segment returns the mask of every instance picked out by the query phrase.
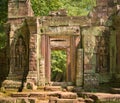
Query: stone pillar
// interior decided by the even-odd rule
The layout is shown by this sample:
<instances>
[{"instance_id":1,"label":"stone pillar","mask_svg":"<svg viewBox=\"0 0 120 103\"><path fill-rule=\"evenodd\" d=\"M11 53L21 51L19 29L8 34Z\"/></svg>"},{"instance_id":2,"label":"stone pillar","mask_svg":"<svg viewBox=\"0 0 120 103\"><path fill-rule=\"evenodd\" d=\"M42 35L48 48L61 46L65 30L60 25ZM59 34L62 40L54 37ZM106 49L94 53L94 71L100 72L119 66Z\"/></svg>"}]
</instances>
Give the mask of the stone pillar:
<instances>
[{"instance_id":1,"label":"stone pillar","mask_svg":"<svg viewBox=\"0 0 120 103\"><path fill-rule=\"evenodd\" d=\"M76 86L82 86L83 84L83 49L78 49L77 52L77 64L76 77Z\"/></svg>"},{"instance_id":2,"label":"stone pillar","mask_svg":"<svg viewBox=\"0 0 120 103\"><path fill-rule=\"evenodd\" d=\"M29 69L27 77L27 81L28 83L31 82L35 84L36 86L37 84L37 54L36 56L37 49L36 44L37 46L36 42L37 44L37 34L31 34L30 37L29 52Z\"/></svg>"},{"instance_id":3,"label":"stone pillar","mask_svg":"<svg viewBox=\"0 0 120 103\"><path fill-rule=\"evenodd\" d=\"M44 58L41 58L39 61L39 76L38 85L41 86L45 86L45 62Z\"/></svg>"}]
</instances>

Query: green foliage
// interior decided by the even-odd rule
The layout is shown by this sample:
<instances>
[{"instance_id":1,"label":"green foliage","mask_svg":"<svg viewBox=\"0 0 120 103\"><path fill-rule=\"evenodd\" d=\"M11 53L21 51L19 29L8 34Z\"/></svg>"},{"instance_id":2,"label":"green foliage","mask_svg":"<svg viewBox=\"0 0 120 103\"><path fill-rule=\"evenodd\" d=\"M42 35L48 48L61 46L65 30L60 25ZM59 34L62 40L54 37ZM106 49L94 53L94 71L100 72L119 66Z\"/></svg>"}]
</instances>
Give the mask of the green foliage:
<instances>
[{"instance_id":1,"label":"green foliage","mask_svg":"<svg viewBox=\"0 0 120 103\"><path fill-rule=\"evenodd\" d=\"M36 16L41 15L42 16L47 14L48 12L48 8L46 4L46 1L44 0L31 0L32 6L33 9Z\"/></svg>"},{"instance_id":2,"label":"green foliage","mask_svg":"<svg viewBox=\"0 0 120 103\"><path fill-rule=\"evenodd\" d=\"M7 18L7 4L8 0L0 0L0 25L1 25L6 22Z\"/></svg>"},{"instance_id":3,"label":"green foliage","mask_svg":"<svg viewBox=\"0 0 120 103\"><path fill-rule=\"evenodd\" d=\"M90 10L92 10L92 9L96 4L96 0L31 0L32 5L35 15L38 16L38 15L41 16L48 15L49 12L52 11L60 9L66 9L68 11L68 15L74 16L81 15L81 16L83 15L87 15Z\"/></svg>"},{"instance_id":4,"label":"green foliage","mask_svg":"<svg viewBox=\"0 0 120 103\"><path fill-rule=\"evenodd\" d=\"M66 60L67 56L66 58L66 52L62 50L56 51L58 50L54 50L53 52L52 50L51 57L51 68L52 76L52 80L55 80L58 74L60 74L64 77L62 78L63 80L65 76L66 66Z\"/></svg>"},{"instance_id":5,"label":"green foliage","mask_svg":"<svg viewBox=\"0 0 120 103\"><path fill-rule=\"evenodd\" d=\"M4 48L6 43L6 36L4 32L0 32L0 49Z\"/></svg>"},{"instance_id":6,"label":"green foliage","mask_svg":"<svg viewBox=\"0 0 120 103\"><path fill-rule=\"evenodd\" d=\"M68 11L68 15L74 16L78 16L76 15L80 16L84 16L88 14L88 12L92 10L92 9L96 4L96 0L65 0L66 1L63 0L61 1L64 1L64 5L63 8L64 8Z\"/></svg>"},{"instance_id":7,"label":"green foliage","mask_svg":"<svg viewBox=\"0 0 120 103\"><path fill-rule=\"evenodd\" d=\"M5 39L6 41L6 36L4 32L3 24L7 21L7 6L8 0L0 0L0 49L4 48L5 46L5 42L6 44Z\"/></svg>"}]
</instances>

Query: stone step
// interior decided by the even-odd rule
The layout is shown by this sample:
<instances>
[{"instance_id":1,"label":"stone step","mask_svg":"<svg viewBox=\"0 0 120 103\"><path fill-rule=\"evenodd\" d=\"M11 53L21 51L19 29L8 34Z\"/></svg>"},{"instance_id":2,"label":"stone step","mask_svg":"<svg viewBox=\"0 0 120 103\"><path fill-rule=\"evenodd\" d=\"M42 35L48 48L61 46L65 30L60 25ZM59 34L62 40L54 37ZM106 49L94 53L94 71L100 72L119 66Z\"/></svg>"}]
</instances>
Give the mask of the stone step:
<instances>
[{"instance_id":1,"label":"stone step","mask_svg":"<svg viewBox=\"0 0 120 103\"><path fill-rule=\"evenodd\" d=\"M17 97L15 98L20 97L29 97L30 93L24 92L18 92L16 93L11 93L11 97Z\"/></svg>"},{"instance_id":2,"label":"stone step","mask_svg":"<svg viewBox=\"0 0 120 103\"><path fill-rule=\"evenodd\" d=\"M76 99L78 97L76 93L69 92L65 92L58 91L54 92L23 92L11 93L11 97L27 97L38 98L39 99L40 98L42 100L48 99L52 97L55 97L63 99Z\"/></svg>"},{"instance_id":3,"label":"stone step","mask_svg":"<svg viewBox=\"0 0 120 103\"><path fill-rule=\"evenodd\" d=\"M111 88L111 92L116 94L120 94L120 88Z\"/></svg>"},{"instance_id":4,"label":"stone step","mask_svg":"<svg viewBox=\"0 0 120 103\"><path fill-rule=\"evenodd\" d=\"M44 89L46 91L62 91L62 87L60 86L45 86Z\"/></svg>"},{"instance_id":5,"label":"stone step","mask_svg":"<svg viewBox=\"0 0 120 103\"><path fill-rule=\"evenodd\" d=\"M57 99L55 103L77 103L77 99Z\"/></svg>"},{"instance_id":6,"label":"stone step","mask_svg":"<svg viewBox=\"0 0 120 103\"><path fill-rule=\"evenodd\" d=\"M20 88L22 84L21 81L8 80L4 80L6 81L3 81L2 86L3 87L6 89L16 89Z\"/></svg>"},{"instance_id":7,"label":"stone step","mask_svg":"<svg viewBox=\"0 0 120 103\"><path fill-rule=\"evenodd\" d=\"M3 97L5 98L0 98L0 103L38 103L38 100L35 98L17 98L5 97L7 98ZM40 103L44 103L46 102L42 102Z\"/></svg>"},{"instance_id":8,"label":"stone step","mask_svg":"<svg viewBox=\"0 0 120 103\"><path fill-rule=\"evenodd\" d=\"M94 103L89 101L91 100L88 101L90 102L86 102L86 100L82 98L72 99L64 99L53 97L52 96L49 100L49 103Z\"/></svg>"},{"instance_id":9,"label":"stone step","mask_svg":"<svg viewBox=\"0 0 120 103\"><path fill-rule=\"evenodd\" d=\"M68 92L64 92L60 93L60 98L65 99L76 99L78 97L76 93Z\"/></svg>"},{"instance_id":10,"label":"stone step","mask_svg":"<svg viewBox=\"0 0 120 103\"><path fill-rule=\"evenodd\" d=\"M51 85L54 86L60 86L64 87L69 86L73 86L75 84L71 82L51 82Z\"/></svg>"},{"instance_id":11,"label":"stone step","mask_svg":"<svg viewBox=\"0 0 120 103\"><path fill-rule=\"evenodd\" d=\"M120 94L116 94L102 93L91 93L83 92L80 94L84 97L87 97L92 99L96 102L95 103L99 101L100 103L105 102L111 102L120 103Z\"/></svg>"}]
</instances>

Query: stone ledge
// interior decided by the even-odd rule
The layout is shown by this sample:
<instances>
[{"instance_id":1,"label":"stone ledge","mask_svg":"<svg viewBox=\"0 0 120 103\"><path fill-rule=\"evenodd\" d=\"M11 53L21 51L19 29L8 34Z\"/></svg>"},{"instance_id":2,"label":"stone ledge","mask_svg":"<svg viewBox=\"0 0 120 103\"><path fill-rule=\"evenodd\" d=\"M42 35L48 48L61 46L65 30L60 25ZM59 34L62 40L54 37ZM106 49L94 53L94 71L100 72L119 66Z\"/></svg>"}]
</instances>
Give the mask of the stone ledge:
<instances>
[{"instance_id":1,"label":"stone ledge","mask_svg":"<svg viewBox=\"0 0 120 103\"><path fill-rule=\"evenodd\" d=\"M9 90L10 89L17 89L21 87L22 82L18 81L9 80L5 80L2 84L2 88L3 86L4 88Z\"/></svg>"},{"instance_id":2,"label":"stone ledge","mask_svg":"<svg viewBox=\"0 0 120 103\"><path fill-rule=\"evenodd\" d=\"M80 94L84 97L85 97L93 99L95 102L99 102L97 101L102 102L120 102L120 94L116 94L102 93L94 93L84 92Z\"/></svg>"},{"instance_id":3,"label":"stone ledge","mask_svg":"<svg viewBox=\"0 0 120 103\"><path fill-rule=\"evenodd\" d=\"M27 97L31 94L27 93L13 93L12 92L11 97Z\"/></svg>"},{"instance_id":4,"label":"stone ledge","mask_svg":"<svg viewBox=\"0 0 120 103\"><path fill-rule=\"evenodd\" d=\"M16 98L6 97L8 98L3 97L5 98L0 98L0 103L37 103L37 99L35 98Z\"/></svg>"},{"instance_id":5,"label":"stone ledge","mask_svg":"<svg viewBox=\"0 0 120 103\"><path fill-rule=\"evenodd\" d=\"M65 99L76 99L77 98L77 94L75 93L68 92L64 92L62 93L61 91L60 98Z\"/></svg>"},{"instance_id":6,"label":"stone ledge","mask_svg":"<svg viewBox=\"0 0 120 103\"><path fill-rule=\"evenodd\" d=\"M116 94L120 94L120 88L111 88L111 92Z\"/></svg>"},{"instance_id":7,"label":"stone ledge","mask_svg":"<svg viewBox=\"0 0 120 103\"><path fill-rule=\"evenodd\" d=\"M41 100L45 100L49 98L48 97L46 93L42 92L36 92L34 93L30 93L29 97L32 97L37 98Z\"/></svg>"},{"instance_id":8,"label":"stone ledge","mask_svg":"<svg viewBox=\"0 0 120 103\"><path fill-rule=\"evenodd\" d=\"M75 99L58 99L56 103L77 103L77 100Z\"/></svg>"},{"instance_id":9,"label":"stone ledge","mask_svg":"<svg viewBox=\"0 0 120 103\"><path fill-rule=\"evenodd\" d=\"M62 90L61 86L47 86L43 89L46 91L61 91Z\"/></svg>"}]
</instances>

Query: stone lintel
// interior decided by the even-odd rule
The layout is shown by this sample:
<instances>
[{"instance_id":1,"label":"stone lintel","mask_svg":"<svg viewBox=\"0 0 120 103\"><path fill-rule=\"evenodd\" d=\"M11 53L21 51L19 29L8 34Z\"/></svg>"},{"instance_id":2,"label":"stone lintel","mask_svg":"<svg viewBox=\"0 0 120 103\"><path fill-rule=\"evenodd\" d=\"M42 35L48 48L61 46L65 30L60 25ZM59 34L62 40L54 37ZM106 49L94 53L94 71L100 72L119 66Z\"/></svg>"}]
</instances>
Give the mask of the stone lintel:
<instances>
[{"instance_id":1,"label":"stone lintel","mask_svg":"<svg viewBox=\"0 0 120 103\"><path fill-rule=\"evenodd\" d=\"M63 35L67 36L68 35L80 35L80 27L78 26L60 26L58 27L51 27L43 28L43 33L42 34L50 35L50 36L54 35L55 36L56 35L57 36L61 35L59 36Z\"/></svg>"},{"instance_id":2,"label":"stone lintel","mask_svg":"<svg viewBox=\"0 0 120 103\"><path fill-rule=\"evenodd\" d=\"M73 17L67 16L57 16L53 17L47 16L49 17L42 17L39 19L39 23L42 23L43 27L48 26L66 26L70 25L83 26L90 25L90 22L88 17L86 16L71 16Z\"/></svg>"}]
</instances>

